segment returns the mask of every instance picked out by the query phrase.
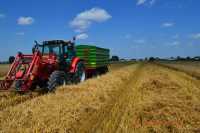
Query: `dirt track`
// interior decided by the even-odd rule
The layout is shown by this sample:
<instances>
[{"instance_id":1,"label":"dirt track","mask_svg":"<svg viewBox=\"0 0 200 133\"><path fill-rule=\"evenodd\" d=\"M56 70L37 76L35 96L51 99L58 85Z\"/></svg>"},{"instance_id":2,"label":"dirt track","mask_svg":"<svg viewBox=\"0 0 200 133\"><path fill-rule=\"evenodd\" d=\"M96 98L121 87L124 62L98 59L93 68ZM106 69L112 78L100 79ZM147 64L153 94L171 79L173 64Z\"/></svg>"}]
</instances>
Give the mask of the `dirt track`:
<instances>
[{"instance_id":1,"label":"dirt track","mask_svg":"<svg viewBox=\"0 0 200 133\"><path fill-rule=\"evenodd\" d=\"M197 79L183 72L178 71L152 64L135 64L109 73L101 77L95 79L91 79L77 86L70 86L59 88L55 94L50 94L37 97L19 102L14 98L5 104L5 97L0 97L0 105L1 109L0 114L0 131L5 132L23 132L21 131L32 132L36 131L41 132L89 132L104 132L108 133L117 132L194 132L200 132L200 81ZM20 98L24 96L16 96Z\"/></svg>"}]
</instances>

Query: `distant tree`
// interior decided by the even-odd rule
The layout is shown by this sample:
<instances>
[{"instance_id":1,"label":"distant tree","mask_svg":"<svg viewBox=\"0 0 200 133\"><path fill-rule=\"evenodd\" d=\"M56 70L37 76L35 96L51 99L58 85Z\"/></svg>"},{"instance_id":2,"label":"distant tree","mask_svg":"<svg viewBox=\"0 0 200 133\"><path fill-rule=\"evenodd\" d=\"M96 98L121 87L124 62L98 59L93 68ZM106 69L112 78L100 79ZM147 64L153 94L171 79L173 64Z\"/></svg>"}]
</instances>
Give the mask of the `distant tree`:
<instances>
[{"instance_id":1,"label":"distant tree","mask_svg":"<svg viewBox=\"0 0 200 133\"><path fill-rule=\"evenodd\" d=\"M192 58L188 56L187 58L186 56L186 60L191 60Z\"/></svg>"},{"instance_id":2,"label":"distant tree","mask_svg":"<svg viewBox=\"0 0 200 133\"><path fill-rule=\"evenodd\" d=\"M200 56L197 56L193 58L195 60L200 61Z\"/></svg>"},{"instance_id":3,"label":"distant tree","mask_svg":"<svg viewBox=\"0 0 200 133\"><path fill-rule=\"evenodd\" d=\"M176 60L181 60L181 57L179 56L177 56Z\"/></svg>"},{"instance_id":4,"label":"distant tree","mask_svg":"<svg viewBox=\"0 0 200 133\"><path fill-rule=\"evenodd\" d=\"M12 64L14 62L15 58L14 56L10 56L9 59L9 63Z\"/></svg>"},{"instance_id":5,"label":"distant tree","mask_svg":"<svg viewBox=\"0 0 200 133\"><path fill-rule=\"evenodd\" d=\"M161 59L158 57L156 57L155 60L159 61Z\"/></svg>"},{"instance_id":6,"label":"distant tree","mask_svg":"<svg viewBox=\"0 0 200 133\"><path fill-rule=\"evenodd\" d=\"M155 58L154 57L150 57L149 60L150 62L155 61Z\"/></svg>"},{"instance_id":7,"label":"distant tree","mask_svg":"<svg viewBox=\"0 0 200 133\"><path fill-rule=\"evenodd\" d=\"M119 57L117 56L112 56L111 61L119 61Z\"/></svg>"}]
</instances>

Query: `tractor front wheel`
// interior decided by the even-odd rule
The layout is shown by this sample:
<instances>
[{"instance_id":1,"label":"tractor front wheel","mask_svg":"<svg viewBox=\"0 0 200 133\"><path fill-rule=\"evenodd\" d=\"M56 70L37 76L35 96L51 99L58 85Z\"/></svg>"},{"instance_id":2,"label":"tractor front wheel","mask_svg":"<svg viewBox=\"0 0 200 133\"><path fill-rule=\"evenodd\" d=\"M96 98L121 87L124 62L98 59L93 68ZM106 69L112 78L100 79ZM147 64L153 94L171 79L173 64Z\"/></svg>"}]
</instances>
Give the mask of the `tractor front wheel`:
<instances>
[{"instance_id":1,"label":"tractor front wheel","mask_svg":"<svg viewBox=\"0 0 200 133\"><path fill-rule=\"evenodd\" d=\"M21 91L22 81L21 80L17 80L16 82L15 80L15 90L17 91Z\"/></svg>"},{"instance_id":2,"label":"tractor front wheel","mask_svg":"<svg viewBox=\"0 0 200 133\"><path fill-rule=\"evenodd\" d=\"M66 83L66 73L62 71L55 71L50 75L49 79L48 84L47 90L48 88L48 92L52 92L55 91L56 87L60 86Z\"/></svg>"}]
</instances>

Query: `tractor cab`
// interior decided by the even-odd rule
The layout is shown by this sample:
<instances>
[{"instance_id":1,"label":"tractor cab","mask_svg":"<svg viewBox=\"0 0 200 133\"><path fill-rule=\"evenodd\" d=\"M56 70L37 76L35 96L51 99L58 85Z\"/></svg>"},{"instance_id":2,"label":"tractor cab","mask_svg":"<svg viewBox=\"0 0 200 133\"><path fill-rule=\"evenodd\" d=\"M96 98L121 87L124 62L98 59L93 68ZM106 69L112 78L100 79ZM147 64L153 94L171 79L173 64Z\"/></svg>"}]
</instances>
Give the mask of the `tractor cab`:
<instances>
[{"instance_id":1,"label":"tractor cab","mask_svg":"<svg viewBox=\"0 0 200 133\"><path fill-rule=\"evenodd\" d=\"M74 46L75 45L74 42L70 41L56 40L52 40L50 41L43 41L42 45L38 45L36 42L35 49L39 50L42 56L42 59L44 63L53 64L57 64L59 69L63 70L66 69L70 69L70 67L72 60L76 55L75 49Z\"/></svg>"},{"instance_id":2,"label":"tractor cab","mask_svg":"<svg viewBox=\"0 0 200 133\"><path fill-rule=\"evenodd\" d=\"M33 54L36 48L37 49L41 52L42 56L48 56L46 55L56 56L58 58L72 59L75 55L76 56L74 45L74 42L69 41L58 40L54 40L50 41L44 41L41 46L37 42L34 48L33 49Z\"/></svg>"}]
</instances>

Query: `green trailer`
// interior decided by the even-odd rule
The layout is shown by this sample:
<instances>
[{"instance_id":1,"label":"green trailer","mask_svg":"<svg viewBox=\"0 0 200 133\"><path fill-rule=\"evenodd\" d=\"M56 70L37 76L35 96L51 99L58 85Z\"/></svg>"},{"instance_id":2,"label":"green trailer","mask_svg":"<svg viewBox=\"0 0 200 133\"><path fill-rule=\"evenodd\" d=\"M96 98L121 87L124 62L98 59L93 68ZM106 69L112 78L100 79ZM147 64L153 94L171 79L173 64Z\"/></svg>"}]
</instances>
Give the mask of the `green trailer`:
<instances>
[{"instance_id":1,"label":"green trailer","mask_svg":"<svg viewBox=\"0 0 200 133\"><path fill-rule=\"evenodd\" d=\"M76 56L83 60L84 60L85 66L87 70L88 72L88 70L95 71L95 73L102 74L107 72L108 71L109 57L110 57L109 52L110 52L109 49L102 48L90 45L77 45L76 48Z\"/></svg>"}]
</instances>

